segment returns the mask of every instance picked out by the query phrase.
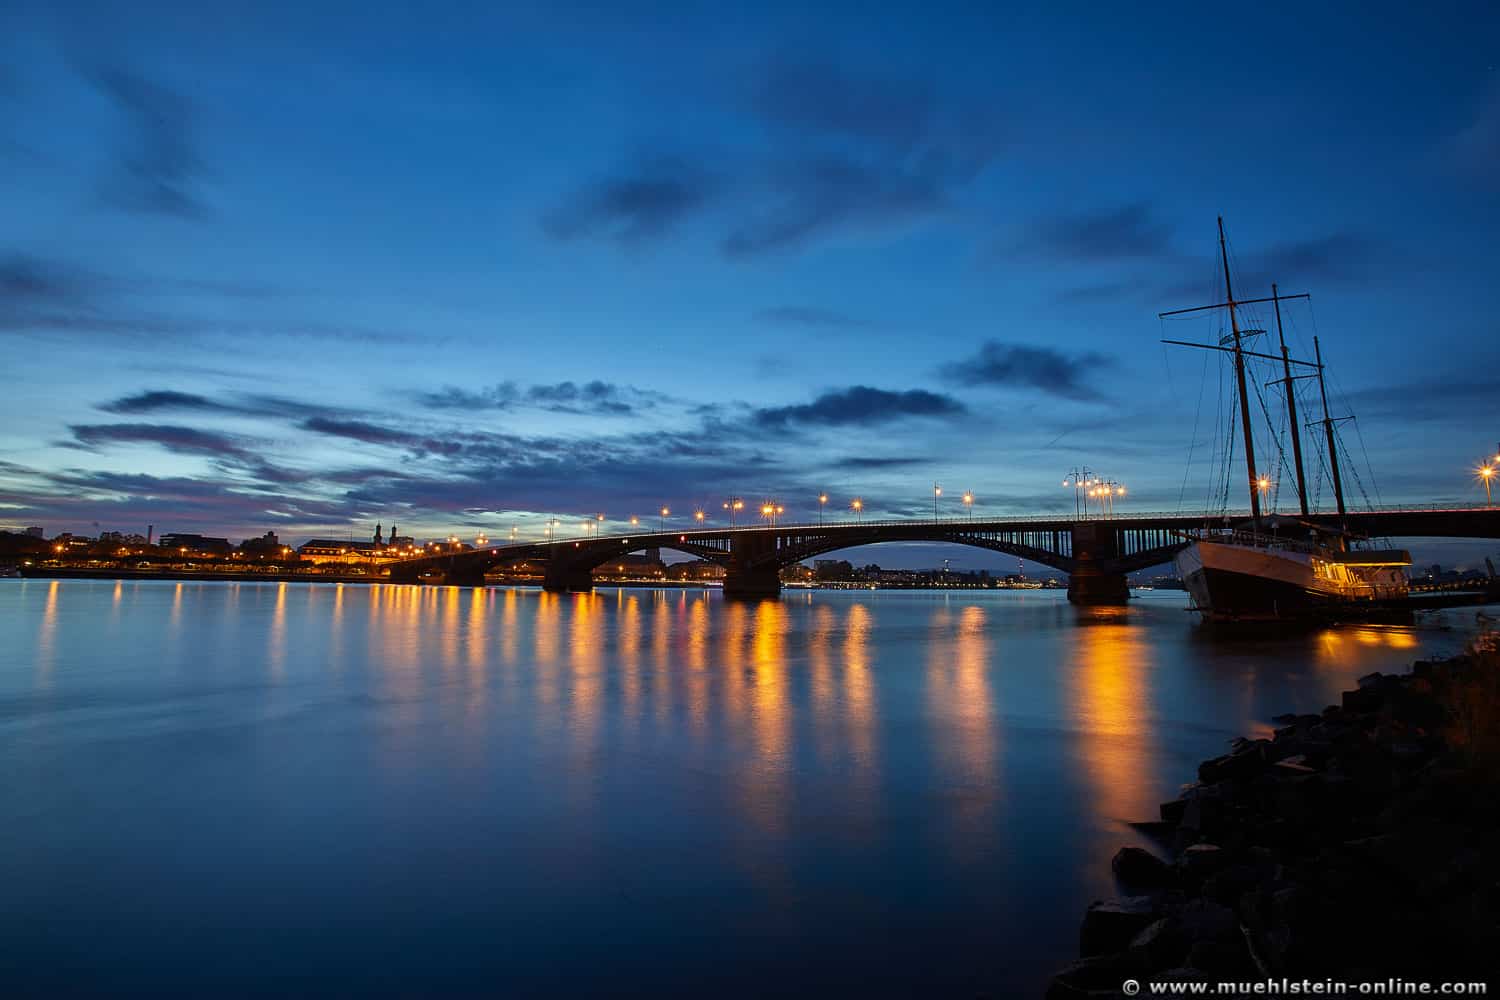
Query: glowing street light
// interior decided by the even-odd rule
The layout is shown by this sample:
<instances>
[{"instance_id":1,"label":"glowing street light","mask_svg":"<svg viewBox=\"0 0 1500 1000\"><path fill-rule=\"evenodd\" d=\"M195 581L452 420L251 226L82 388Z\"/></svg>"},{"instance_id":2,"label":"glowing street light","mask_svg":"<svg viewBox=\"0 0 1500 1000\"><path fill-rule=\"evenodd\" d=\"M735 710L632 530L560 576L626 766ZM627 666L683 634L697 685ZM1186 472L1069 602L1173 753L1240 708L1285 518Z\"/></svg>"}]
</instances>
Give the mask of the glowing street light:
<instances>
[{"instance_id":1,"label":"glowing street light","mask_svg":"<svg viewBox=\"0 0 1500 1000\"><path fill-rule=\"evenodd\" d=\"M966 490L962 496L962 502L967 510L969 518L972 522L973 514L974 496L972 491Z\"/></svg>"},{"instance_id":2,"label":"glowing street light","mask_svg":"<svg viewBox=\"0 0 1500 1000\"><path fill-rule=\"evenodd\" d=\"M1491 482L1496 474L1496 469L1494 465L1487 464L1477 470L1477 475L1483 484L1486 495L1486 506L1492 506L1492 489Z\"/></svg>"},{"instance_id":3,"label":"glowing street light","mask_svg":"<svg viewBox=\"0 0 1500 1000\"><path fill-rule=\"evenodd\" d=\"M736 522L736 516L738 512L744 508L744 500L738 497L729 497L723 504L723 509L729 511L732 527Z\"/></svg>"},{"instance_id":4,"label":"glowing street light","mask_svg":"<svg viewBox=\"0 0 1500 1000\"><path fill-rule=\"evenodd\" d=\"M942 493L942 489L939 483L934 482L933 487L933 503L934 521L938 520L938 500Z\"/></svg>"},{"instance_id":5,"label":"glowing street light","mask_svg":"<svg viewBox=\"0 0 1500 1000\"><path fill-rule=\"evenodd\" d=\"M667 506L663 506L660 510L660 524L661 530L665 531L665 522L670 514L670 510Z\"/></svg>"},{"instance_id":6,"label":"glowing street light","mask_svg":"<svg viewBox=\"0 0 1500 1000\"><path fill-rule=\"evenodd\" d=\"M632 527L639 527L639 517L633 515L630 519L630 523Z\"/></svg>"},{"instance_id":7,"label":"glowing street light","mask_svg":"<svg viewBox=\"0 0 1500 1000\"><path fill-rule=\"evenodd\" d=\"M824 509L828 501L828 495L824 492L820 492L818 497L819 509L819 525L821 526L823 522Z\"/></svg>"},{"instance_id":8,"label":"glowing street light","mask_svg":"<svg viewBox=\"0 0 1500 1000\"><path fill-rule=\"evenodd\" d=\"M700 508L694 511L694 519L701 525L706 519L706 512Z\"/></svg>"},{"instance_id":9,"label":"glowing street light","mask_svg":"<svg viewBox=\"0 0 1500 1000\"><path fill-rule=\"evenodd\" d=\"M1075 517L1088 518L1088 502L1089 490L1098 484L1093 472L1085 467L1081 469L1076 468L1067 474L1062 481L1063 488L1072 488L1075 493Z\"/></svg>"},{"instance_id":10,"label":"glowing street light","mask_svg":"<svg viewBox=\"0 0 1500 1000\"><path fill-rule=\"evenodd\" d=\"M864 505L862 498L857 497L852 500L850 505L857 521L862 520L862 512Z\"/></svg>"}]
</instances>

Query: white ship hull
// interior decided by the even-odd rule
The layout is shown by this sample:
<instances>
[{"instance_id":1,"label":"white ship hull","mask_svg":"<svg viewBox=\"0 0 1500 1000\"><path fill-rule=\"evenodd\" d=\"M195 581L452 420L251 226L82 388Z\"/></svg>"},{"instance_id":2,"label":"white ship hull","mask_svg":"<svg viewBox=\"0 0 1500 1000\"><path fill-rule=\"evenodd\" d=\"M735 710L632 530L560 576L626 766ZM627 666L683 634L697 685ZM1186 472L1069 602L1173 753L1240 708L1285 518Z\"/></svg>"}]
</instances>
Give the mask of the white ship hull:
<instances>
[{"instance_id":1,"label":"white ship hull","mask_svg":"<svg viewBox=\"0 0 1500 1000\"><path fill-rule=\"evenodd\" d=\"M1342 553L1223 541L1196 541L1174 558L1175 567L1198 610L1213 620L1280 620L1327 616L1365 609L1404 598L1408 592L1404 569L1411 561L1405 552Z\"/></svg>"}]
</instances>

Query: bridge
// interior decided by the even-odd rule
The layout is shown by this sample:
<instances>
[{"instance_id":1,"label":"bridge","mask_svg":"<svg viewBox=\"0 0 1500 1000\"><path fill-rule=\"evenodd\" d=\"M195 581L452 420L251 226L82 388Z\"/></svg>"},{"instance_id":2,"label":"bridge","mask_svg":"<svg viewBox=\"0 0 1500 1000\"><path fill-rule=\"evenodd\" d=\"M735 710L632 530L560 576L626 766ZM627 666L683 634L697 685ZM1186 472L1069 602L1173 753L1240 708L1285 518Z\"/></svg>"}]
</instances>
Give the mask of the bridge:
<instances>
[{"instance_id":1,"label":"bridge","mask_svg":"<svg viewBox=\"0 0 1500 1000\"><path fill-rule=\"evenodd\" d=\"M392 582L416 583L435 578L452 585L483 586L486 571L521 562L544 563L543 589L556 592L591 590L593 569L621 556L649 549L669 549L724 567L724 596L754 599L778 596L781 570L807 559L838 550L889 542L925 542L961 544L1026 559L1069 574L1068 599L1079 604L1116 604L1128 599L1126 574L1168 561L1190 542L1185 532L1206 526L1243 528L1253 524L1250 514L1241 512L1207 519L1202 515L1140 514L1088 519L1046 516L996 519L939 518L769 525L647 532L511 544L447 554L423 556L390 564ZM1262 530L1280 525L1305 533L1307 524L1335 531L1343 523L1349 530L1373 537L1500 538L1500 508L1432 507L1265 518Z\"/></svg>"}]
</instances>

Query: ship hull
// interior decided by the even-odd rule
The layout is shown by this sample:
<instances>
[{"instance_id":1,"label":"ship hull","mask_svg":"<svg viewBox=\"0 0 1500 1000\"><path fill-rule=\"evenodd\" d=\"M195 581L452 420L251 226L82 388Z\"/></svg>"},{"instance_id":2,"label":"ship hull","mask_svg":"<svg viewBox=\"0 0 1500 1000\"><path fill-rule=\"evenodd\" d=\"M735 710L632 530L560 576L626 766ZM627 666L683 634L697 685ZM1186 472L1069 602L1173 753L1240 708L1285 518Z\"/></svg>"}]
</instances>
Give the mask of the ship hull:
<instances>
[{"instance_id":1,"label":"ship hull","mask_svg":"<svg viewBox=\"0 0 1500 1000\"><path fill-rule=\"evenodd\" d=\"M1198 541L1177 555L1174 564L1197 609L1209 621L1279 621L1328 618L1373 611L1389 602L1368 600L1340 588L1316 572L1314 557L1308 553L1275 548Z\"/></svg>"}]
</instances>

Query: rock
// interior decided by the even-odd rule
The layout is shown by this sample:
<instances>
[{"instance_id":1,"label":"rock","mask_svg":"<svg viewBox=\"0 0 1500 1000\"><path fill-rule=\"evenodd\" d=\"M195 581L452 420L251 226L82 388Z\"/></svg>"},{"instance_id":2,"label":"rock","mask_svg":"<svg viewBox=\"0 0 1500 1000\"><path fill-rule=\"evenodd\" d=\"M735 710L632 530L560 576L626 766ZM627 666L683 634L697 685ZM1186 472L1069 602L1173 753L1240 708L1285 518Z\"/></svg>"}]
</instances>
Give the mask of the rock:
<instances>
[{"instance_id":1,"label":"rock","mask_svg":"<svg viewBox=\"0 0 1500 1000\"><path fill-rule=\"evenodd\" d=\"M1254 967L1242 941L1236 938L1222 941L1199 941L1193 944L1189 950L1187 960L1188 966L1200 970L1211 978L1233 978L1243 975L1248 978Z\"/></svg>"},{"instance_id":2,"label":"rock","mask_svg":"<svg viewBox=\"0 0 1500 1000\"><path fill-rule=\"evenodd\" d=\"M1185 937L1192 942L1225 940L1233 938L1237 932L1237 921L1234 912L1225 905L1206 899L1195 899L1182 906L1176 914L1178 924L1181 928Z\"/></svg>"},{"instance_id":3,"label":"rock","mask_svg":"<svg viewBox=\"0 0 1500 1000\"><path fill-rule=\"evenodd\" d=\"M1147 971L1136 958L1128 955L1115 954L1083 958L1064 969L1053 977L1045 994L1046 1000L1070 1000L1074 998L1115 997L1120 995L1120 988L1125 979L1140 977Z\"/></svg>"},{"instance_id":4,"label":"rock","mask_svg":"<svg viewBox=\"0 0 1500 1000\"><path fill-rule=\"evenodd\" d=\"M1114 874L1125 886L1133 888L1157 888L1170 884L1173 879L1173 872L1168 864L1150 852L1138 847L1127 846L1120 849L1112 859L1111 867Z\"/></svg>"},{"instance_id":5,"label":"rock","mask_svg":"<svg viewBox=\"0 0 1500 1000\"><path fill-rule=\"evenodd\" d=\"M1131 941L1128 952L1148 970L1158 970L1179 964L1186 953L1186 943L1173 920L1162 918L1150 924Z\"/></svg>"},{"instance_id":6,"label":"rock","mask_svg":"<svg viewBox=\"0 0 1500 1000\"><path fill-rule=\"evenodd\" d=\"M1209 843L1199 843L1186 848L1175 861L1174 866L1183 875L1198 879L1217 870L1224 862L1224 852L1219 846Z\"/></svg>"},{"instance_id":7,"label":"rock","mask_svg":"<svg viewBox=\"0 0 1500 1000\"><path fill-rule=\"evenodd\" d=\"M1161 803L1159 810L1162 821L1172 826L1180 825L1188 803L1183 799L1178 799Z\"/></svg>"},{"instance_id":8,"label":"rock","mask_svg":"<svg viewBox=\"0 0 1500 1000\"><path fill-rule=\"evenodd\" d=\"M1116 899L1096 902L1089 907L1085 915L1080 932L1080 953L1084 958L1122 951L1135 937L1158 917L1155 902L1148 896L1128 896Z\"/></svg>"}]
</instances>

